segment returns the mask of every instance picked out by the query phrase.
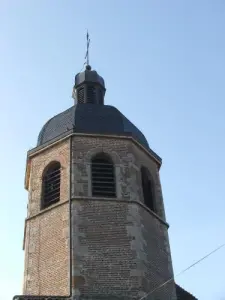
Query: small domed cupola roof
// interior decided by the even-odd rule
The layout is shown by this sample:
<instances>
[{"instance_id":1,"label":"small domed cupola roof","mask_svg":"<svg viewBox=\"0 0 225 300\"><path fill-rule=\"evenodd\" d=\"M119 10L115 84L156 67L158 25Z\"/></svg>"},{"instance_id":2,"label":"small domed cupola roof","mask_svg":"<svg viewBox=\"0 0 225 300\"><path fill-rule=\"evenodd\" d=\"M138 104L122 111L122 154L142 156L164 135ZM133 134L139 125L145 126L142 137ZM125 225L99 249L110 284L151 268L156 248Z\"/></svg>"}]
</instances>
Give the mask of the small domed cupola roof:
<instances>
[{"instance_id":1,"label":"small domed cupola roof","mask_svg":"<svg viewBox=\"0 0 225 300\"><path fill-rule=\"evenodd\" d=\"M101 85L104 89L105 87L105 83L103 78L94 70L92 70L90 65L87 65L85 71L78 73L75 77L75 86L76 88L85 82L95 83Z\"/></svg>"},{"instance_id":2,"label":"small domed cupola roof","mask_svg":"<svg viewBox=\"0 0 225 300\"><path fill-rule=\"evenodd\" d=\"M75 77L75 83L73 93L76 103L83 104L87 103L92 104L98 104L103 105L104 103L104 99L106 88L105 90L105 85L104 80L96 71L92 70L90 65L87 65L85 71L78 73Z\"/></svg>"}]
</instances>

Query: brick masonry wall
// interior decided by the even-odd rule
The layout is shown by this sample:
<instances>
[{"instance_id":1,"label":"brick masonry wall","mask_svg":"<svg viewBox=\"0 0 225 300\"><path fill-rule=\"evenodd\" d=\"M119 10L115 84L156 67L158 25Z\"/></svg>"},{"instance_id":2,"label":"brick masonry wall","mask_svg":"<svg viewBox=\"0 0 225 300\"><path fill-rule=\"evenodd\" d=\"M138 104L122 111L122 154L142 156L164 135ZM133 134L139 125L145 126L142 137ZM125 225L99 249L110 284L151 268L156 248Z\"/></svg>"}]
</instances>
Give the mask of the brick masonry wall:
<instances>
[{"instance_id":1,"label":"brick masonry wall","mask_svg":"<svg viewBox=\"0 0 225 300\"><path fill-rule=\"evenodd\" d=\"M163 197L160 179L159 171L158 167L155 162L151 159L149 159L149 156L141 149L134 144L132 144L131 149L132 154L135 158L135 162L138 167L139 171L138 173L139 175L137 179L138 181L138 185L141 186L141 181L140 170L141 166L143 166L147 167L151 174L153 180L154 186L155 197L156 203L157 213L165 222L166 220ZM142 202L144 202L143 199L142 188L141 190L140 197Z\"/></svg>"},{"instance_id":2,"label":"brick masonry wall","mask_svg":"<svg viewBox=\"0 0 225 300\"><path fill-rule=\"evenodd\" d=\"M43 151L31 158L31 168L29 190L28 215L28 217L34 216L40 212L40 208L42 188L42 175L45 168L50 162L55 161L59 161L61 165L61 173L60 196L60 203L65 202L63 201L68 201L69 197L69 183L70 173L69 175L70 169L70 143L69 139L65 141Z\"/></svg>"},{"instance_id":3,"label":"brick masonry wall","mask_svg":"<svg viewBox=\"0 0 225 300\"><path fill-rule=\"evenodd\" d=\"M165 216L161 188L157 166L153 160L129 140L100 138L82 137L75 136L73 140L72 154L73 176L72 192L73 202L73 245L75 266L73 272L77 280L76 289L85 298L93 296L97 299L110 296L125 297L141 297L170 278L173 274L167 229L166 225L141 205L143 200L140 171L141 165L147 166L154 180L157 211L162 220L165 220ZM91 191L91 159L93 155L102 151L108 153L112 158L115 164L117 183L117 199L104 199L92 198ZM163 300L176 299L174 282L153 295Z\"/></svg>"},{"instance_id":4,"label":"brick masonry wall","mask_svg":"<svg viewBox=\"0 0 225 300\"><path fill-rule=\"evenodd\" d=\"M160 222L155 219L154 222L149 222L149 213L141 208L140 209L140 213L142 217L142 224L144 224L144 234L148 243L147 242L146 253L148 254L151 252L147 250L150 249L152 244L151 238L155 240L155 253L155 254L163 249L161 253L164 257L166 252L167 259L167 264L161 264L161 266L165 268L158 272L158 280L165 283L165 276L162 278L160 274L166 274L165 266L167 265L168 269L167 278L171 278L173 275L172 261L170 248L168 231L167 227ZM156 165L146 154L144 151L133 144L132 148L134 148L132 152L134 155L140 169L141 165L146 166L151 173L154 182L156 202L157 213L161 218L162 220L166 221L166 217L165 213L163 196L158 167ZM176 299L176 294L174 286L175 286L173 281L171 285L167 284L164 290L165 293L168 293L168 289L172 294L174 299ZM160 292L154 293L160 300L162 296ZM141 185L141 178L139 175L138 180L138 184ZM148 256L147 259L149 262L153 259ZM148 232L152 232L151 236L149 236ZM151 266L148 271L151 273ZM141 195L142 201L143 203L143 195ZM155 227L158 230L154 230Z\"/></svg>"},{"instance_id":5,"label":"brick masonry wall","mask_svg":"<svg viewBox=\"0 0 225 300\"><path fill-rule=\"evenodd\" d=\"M31 168L29 192L28 211L28 219L26 220L25 253L24 287L23 294L41 295L65 295L69 294L69 208L68 204L69 196L69 185L70 153L69 140L58 144L51 148L39 153L31 158ZM58 160L61 164L61 168L60 202L40 212L40 208L42 181L42 174L46 166L53 160Z\"/></svg>"},{"instance_id":6,"label":"brick masonry wall","mask_svg":"<svg viewBox=\"0 0 225 300\"><path fill-rule=\"evenodd\" d=\"M156 163L130 140L74 136L72 148L72 233L72 243L74 255L73 279L76 293L81 294L84 298L93 297L99 298L120 297L141 297L173 275L167 228L165 224L144 208L140 172L141 165L147 166L152 176L154 182L157 211L161 219L165 221L165 216L160 181ZM69 245L68 241L69 227L69 214L68 210L69 188L70 154L69 139L41 152L32 158L29 192L28 219L26 223L25 254L24 293L36 295L69 295ZM108 153L115 163L117 199L101 199L93 198L91 194L91 159L93 155L102 151ZM62 166L61 175L61 202L47 209L40 214L40 208L42 177L43 169L53 160L59 160ZM159 299L164 300L176 299L174 292L174 283L154 295Z\"/></svg>"},{"instance_id":7,"label":"brick masonry wall","mask_svg":"<svg viewBox=\"0 0 225 300\"><path fill-rule=\"evenodd\" d=\"M137 252L142 253L142 259L140 259L141 268L144 270L144 276L142 279L142 290L146 292L152 291L156 287L164 283L173 276L173 272L168 236L166 226L157 219L150 215L148 211L142 207L139 207L138 211L139 219L134 221L134 226L139 229L138 234L138 243L135 239L135 244L137 244ZM158 299L175 299L175 286L173 281L172 284L167 284L164 288L160 288L159 290L155 291L153 295Z\"/></svg>"}]
</instances>

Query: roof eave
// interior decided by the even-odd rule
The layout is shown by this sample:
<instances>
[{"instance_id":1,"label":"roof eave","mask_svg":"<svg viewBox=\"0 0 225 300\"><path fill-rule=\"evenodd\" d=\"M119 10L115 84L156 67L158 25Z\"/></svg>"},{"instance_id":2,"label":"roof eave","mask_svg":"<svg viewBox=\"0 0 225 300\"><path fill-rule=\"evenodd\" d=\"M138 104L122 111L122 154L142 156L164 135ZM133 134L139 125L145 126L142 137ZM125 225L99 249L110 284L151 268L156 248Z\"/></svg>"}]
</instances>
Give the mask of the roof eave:
<instances>
[{"instance_id":1,"label":"roof eave","mask_svg":"<svg viewBox=\"0 0 225 300\"><path fill-rule=\"evenodd\" d=\"M152 157L157 164L159 169L160 169L161 165L162 165L162 161L161 157L156 154L151 148L147 149L131 136L118 135L108 134L87 133L84 133L74 132L74 128L66 132L47 142L28 151L28 157L35 155L39 152L44 150L47 148L51 147L57 143L58 143L70 137L71 135L82 136L100 137L111 138L129 139L131 140L149 155Z\"/></svg>"}]
</instances>

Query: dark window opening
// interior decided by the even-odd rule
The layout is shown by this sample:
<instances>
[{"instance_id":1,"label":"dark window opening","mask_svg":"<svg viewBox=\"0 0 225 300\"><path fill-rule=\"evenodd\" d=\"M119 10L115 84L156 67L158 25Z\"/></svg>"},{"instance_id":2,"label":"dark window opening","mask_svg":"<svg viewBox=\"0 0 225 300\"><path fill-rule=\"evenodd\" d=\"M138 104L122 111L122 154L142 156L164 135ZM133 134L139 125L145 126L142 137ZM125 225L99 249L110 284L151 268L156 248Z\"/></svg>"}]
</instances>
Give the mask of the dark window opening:
<instances>
[{"instance_id":1,"label":"dark window opening","mask_svg":"<svg viewBox=\"0 0 225 300\"><path fill-rule=\"evenodd\" d=\"M51 205L59 201L60 199L60 180L61 166L59 162L55 162L50 164L47 168L44 173L43 180L42 200L42 209L46 208Z\"/></svg>"},{"instance_id":2,"label":"dark window opening","mask_svg":"<svg viewBox=\"0 0 225 300\"><path fill-rule=\"evenodd\" d=\"M151 210L156 213L155 201L154 196L154 190L153 183L151 179L151 177L148 170L144 167L141 168L141 169L142 187L144 200L144 204Z\"/></svg>"},{"instance_id":3,"label":"dark window opening","mask_svg":"<svg viewBox=\"0 0 225 300\"><path fill-rule=\"evenodd\" d=\"M79 103L84 103L84 87L80 87L78 90L77 94L78 102Z\"/></svg>"},{"instance_id":4,"label":"dark window opening","mask_svg":"<svg viewBox=\"0 0 225 300\"><path fill-rule=\"evenodd\" d=\"M92 196L99 197L116 197L116 186L115 181L114 166L111 160L107 155L103 154L100 154L95 156L92 160L91 170L92 176Z\"/></svg>"},{"instance_id":5,"label":"dark window opening","mask_svg":"<svg viewBox=\"0 0 225 300\"><path fill-rule=\"evenodd\" d=\"M87 89L87 103L95 103L96 99L95 101L96 97L96 88L93 86L88 86Z\"/></svg>"}]
</instances>

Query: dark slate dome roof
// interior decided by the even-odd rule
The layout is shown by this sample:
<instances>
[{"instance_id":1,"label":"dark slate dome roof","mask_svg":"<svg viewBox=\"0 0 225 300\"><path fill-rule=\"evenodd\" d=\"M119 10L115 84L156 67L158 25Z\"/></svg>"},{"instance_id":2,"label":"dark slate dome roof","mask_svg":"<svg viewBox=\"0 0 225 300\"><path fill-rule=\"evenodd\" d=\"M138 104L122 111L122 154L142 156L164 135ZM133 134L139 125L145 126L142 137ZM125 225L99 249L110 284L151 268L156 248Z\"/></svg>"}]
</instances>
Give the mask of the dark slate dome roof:
<instances>
[{"instance_id":1,"label":"dark slate dome roof","mask_svg":"<svg viewBox=\"0 0 225 300\"><path fill-rule=\"evenodd\" d=\"M51 141L56 140L61 137L71 133L71 129L72 130L77 133L102 134L113 135L130 136L132 137L148 150L149 150L149 146L147 141L145 137L140 130L127 119L119 110L112 106L106 105L78 104L73 106L67 110L55 116L48 121L43 127L38 137L38 141L37 146L40 146Z\"/></svg>"},{"instance_id":2,"label":"dark slate dome roof","mask_svg":"<svg viewBox=\"0 0 225 300\"><path fill-rule=\"evenodd\" d=\"M79 73L75 76L75 85L76 87L85 82L97 83L105 87L105 83L103 77L100 76L95 70L91 70L91 67L88 65L84 71Z\"/></svg>"}]
</instances>

